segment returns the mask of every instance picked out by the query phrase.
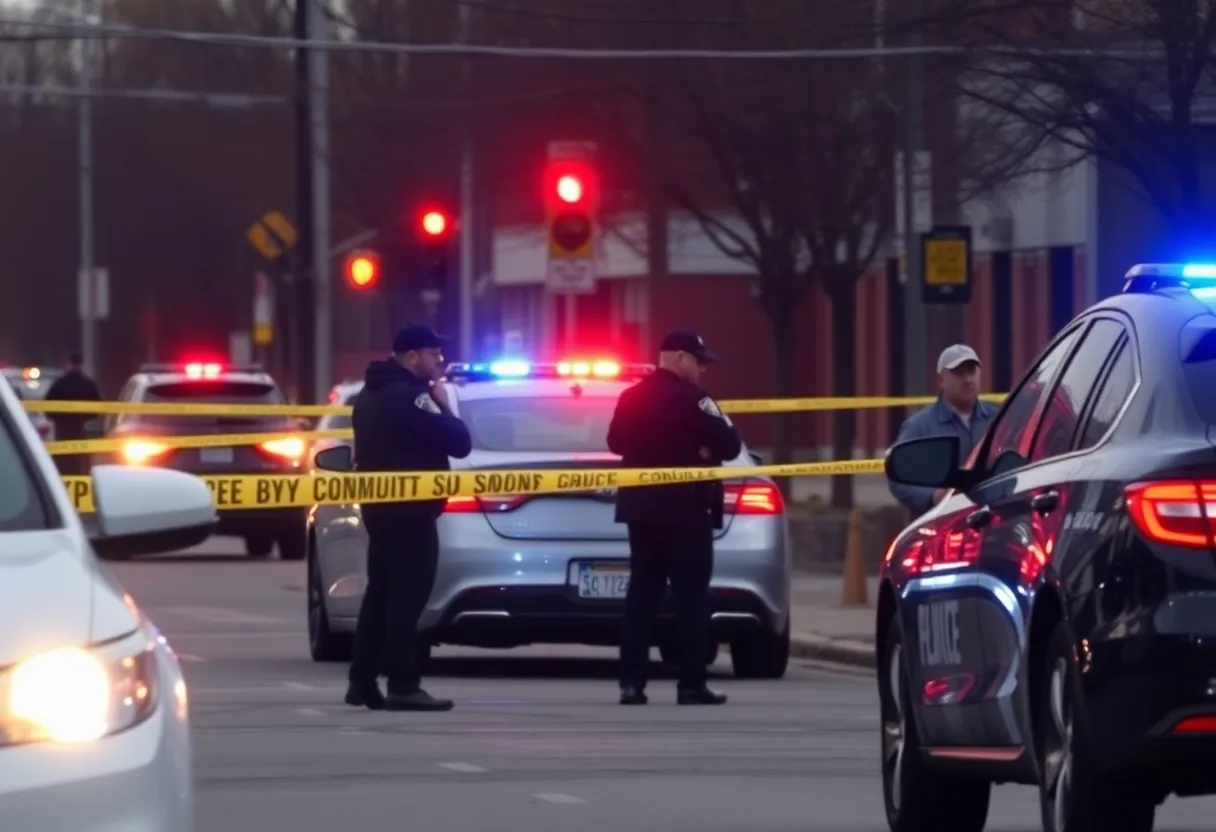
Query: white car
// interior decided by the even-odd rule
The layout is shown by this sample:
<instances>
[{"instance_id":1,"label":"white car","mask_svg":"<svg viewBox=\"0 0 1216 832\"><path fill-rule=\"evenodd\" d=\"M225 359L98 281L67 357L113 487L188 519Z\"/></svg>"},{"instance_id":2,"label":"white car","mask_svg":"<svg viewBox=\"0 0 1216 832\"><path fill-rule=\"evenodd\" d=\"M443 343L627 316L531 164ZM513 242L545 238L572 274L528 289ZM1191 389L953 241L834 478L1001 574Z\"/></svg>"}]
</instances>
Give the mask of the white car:
<instances>
[{"instance_id":1,"label":"white car","mask_svg":"<svg viewBox=\"0 0 1216 832\"><path fill-rule=\"evenodd\" d=\"M44 832L121 829L125 832L189 832L194 824L192 751L186 687L178 660L162 635L107 572L94 553L142 554L197 545L211 534L217 518L206 483L189 474L156 468L102 466L92 469L96 532L87 532L52 461L10 387L0 383L0 828Z\"/></svg>"}]
</instances>

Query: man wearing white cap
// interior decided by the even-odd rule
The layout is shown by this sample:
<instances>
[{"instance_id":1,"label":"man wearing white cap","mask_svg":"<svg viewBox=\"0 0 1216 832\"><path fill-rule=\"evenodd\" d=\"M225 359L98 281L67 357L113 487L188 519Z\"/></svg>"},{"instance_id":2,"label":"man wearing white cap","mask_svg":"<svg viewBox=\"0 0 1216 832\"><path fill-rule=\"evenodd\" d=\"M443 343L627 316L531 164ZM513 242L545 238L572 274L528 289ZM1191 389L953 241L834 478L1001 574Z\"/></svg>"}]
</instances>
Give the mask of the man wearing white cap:
<instances>
[{"instance_id":1,"label":"man wearing white cap","mask_svg":"<svg viewBox=\"0 0 1216 832\"><path fill-rule=\"evenodd\" d=\"M937 362L940 393L937 401L909 417L902 426L895 442L944 435L959 437L960 442L960 459L967 460L982 438L996 412L995 408L979 399L981 380L981 362L974 348L964 344L955 344L942 351ZM945 494L945 490L890 482L889 487L894 497L916 517L930 510Z\"/></svg>"}]
</instances>

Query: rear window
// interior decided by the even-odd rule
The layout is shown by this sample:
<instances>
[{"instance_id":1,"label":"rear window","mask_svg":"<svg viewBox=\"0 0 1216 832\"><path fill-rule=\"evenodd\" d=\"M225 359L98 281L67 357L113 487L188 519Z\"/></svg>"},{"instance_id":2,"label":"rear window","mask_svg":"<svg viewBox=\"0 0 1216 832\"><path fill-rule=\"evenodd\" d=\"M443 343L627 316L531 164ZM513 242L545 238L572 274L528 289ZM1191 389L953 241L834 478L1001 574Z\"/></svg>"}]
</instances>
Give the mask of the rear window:
<instances>
[{"instance_id":1,"label":"rear window","mask_svg":"<svg viewBox=\"0 0 1216 832\"><path fill-rule=\"evenodd\" d=\"M487 451L550 453L606 453L608 428L616 405L616 398L601 397L501 398L462 400L459 404L460 416L468 427L474 448Z\"/></svg>"},{"instance_id":2,"label":"rear window","mask_svg":"<svg viewBox=\"0 0 1216 832\"><path fill-rule=\"evenodd\" d=\"M271 384L254 382L213 380L168 383L150 386L145 394L144 401L151 403L278 405L286 403L279 389ZM211 425L248 426L281 425L289 421L289 417L282 416L230 415L223 416L207 415L190 416L148 414L137 417L141 423L177 425Z\"/></svg>"}]
</instances>

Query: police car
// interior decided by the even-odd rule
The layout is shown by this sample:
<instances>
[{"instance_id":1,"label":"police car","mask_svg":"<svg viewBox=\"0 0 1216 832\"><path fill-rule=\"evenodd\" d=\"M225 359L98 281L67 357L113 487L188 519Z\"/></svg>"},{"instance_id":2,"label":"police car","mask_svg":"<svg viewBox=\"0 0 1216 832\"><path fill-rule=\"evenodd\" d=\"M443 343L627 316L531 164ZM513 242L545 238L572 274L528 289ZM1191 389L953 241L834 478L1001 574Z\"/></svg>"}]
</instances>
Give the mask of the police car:
<instances>
[{"instance_id":1,"label":"police car","mask_svg":"<svg viewBox=\"0 0 1216 832\"><path fill-rule=\"evenodd\" d=\"M506 648L532 643L618 645L624 597L629 581L627 527L614 522L614 490L569 494L450 499L439 524L441 550L436 585L421 621L431 643ZM620 464L606 447L606 433L620 393L654 368L611 361L569 361L547 364L507 361L452 366L445 381L453 408L470 430L474 450L466 459L453 461L453 469L599 469ZM779 678L785 674L790 651L788 521L777 484L763 477L727 481L725 527L716 534L715 567L710 601L713 644L707 645L707 661L716 657L719 643L729 643L734 673L747 678ZM367 540L355 505L314 506L308 521L309 628L312 657L318 661L346 661L365 585ZM662 609L655 637L664 661L676 661L678 652L670 609ZM362 385L348 382L336 387L331 402L351 405ZM349 416L334 414L317 425L322 430L349 427ZM727 465L748 467L757 461L745 450ZM315 446L320 450L340 443L325 440Z\"/></svg>"},{"instance_id":2,"label":"police car","mask_svg":"<svg viewBox=\"0 0 1216 832\"><path fill-rule=\"evenodd\" d=\"M916 520L893 541L882 567L876 625L882 729L884 799L891 829L978 832L985 825L992 782L1036 785L1047 832L1150 832L1157 807L1166 797L1216 794L1216 264L1140 265L1129 271L1122 293L1085 311L1059 333L1015 388L967 465L953 437L910 440L889 450L886 474L897 482L951 490L935 508Z\"/></svg>"},{"instance_id":3,"label":"police car","mask_svg":"<svg viewBox=\"0 0 1216 832\"><path fill-rule=\"evenodd\" d=\"M106 436L124 441L113 462L171 468L199 475L276 475L300 473L309 446L303 438L292 435L301 431L300 422L288 416L232 415L123 414L108 418ZM284 405L288 403L273 378L259 367L235 367L216 362L188 362L181 364L148 364L126 382L117 399L122 402L198 405ZM303 560L305 553L303 525L307 509L291 508L242 509L224 510L221 506L218 535L243 537L248 555L268 557L276 545L283 560ZM257 445L187 448L174 448L162 440L166 437L255 433L276 434Z\"/></svg>"}]
</instances>

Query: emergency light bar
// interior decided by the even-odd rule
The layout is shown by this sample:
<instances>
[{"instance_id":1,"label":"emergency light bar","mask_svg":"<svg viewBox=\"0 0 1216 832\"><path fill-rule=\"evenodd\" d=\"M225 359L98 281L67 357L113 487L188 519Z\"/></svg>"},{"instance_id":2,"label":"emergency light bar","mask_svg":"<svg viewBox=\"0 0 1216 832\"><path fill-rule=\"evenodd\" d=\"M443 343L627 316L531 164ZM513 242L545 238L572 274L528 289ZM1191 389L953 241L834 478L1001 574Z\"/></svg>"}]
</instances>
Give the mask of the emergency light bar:
<instances>
[{"instance_id":1,"label":"emergency light bar","mask_svg":"<svg viewBox=\"0 0 1216 832\"><path fill-rule=\"evenodd\" d=\"M246 373L253 374L266 372L260 364L255 364L236 366L214 361L192 361L180 363L146 363L140 365L139 371L146 373L170 373L174 374L183 373L193 379L214 379L224 374L239 373Z\"/></svg>"},{"instance_id":2,"label":"emergency light bar","mask_svg":"<svg viewBox=\"0 0 1216 832\"><path fill-rule=\"evenodd\" d=\"M566 361L537 363L521 359L499 359L486 362L462 362L449 365L446 372L447 378L457 381L528 379L569 379L573 381L600 380L637 380L653 372L655 368L654 364L632 363L623 364L612 359L575 359Z\"/></svg>"},{"instance_id":3,"label":"emergency light bar","mask_svg":"<svg viewBox=\"0 0 1216 832\"><path fill-rule=\"evenodd\" d=\"M1134 265L1126 274L1122 293L1144 293L1167 288L1189 288L1194 296L1205 299L1216 299L1216 263L1156 263Z\"/></svg>"}]
</instances>

